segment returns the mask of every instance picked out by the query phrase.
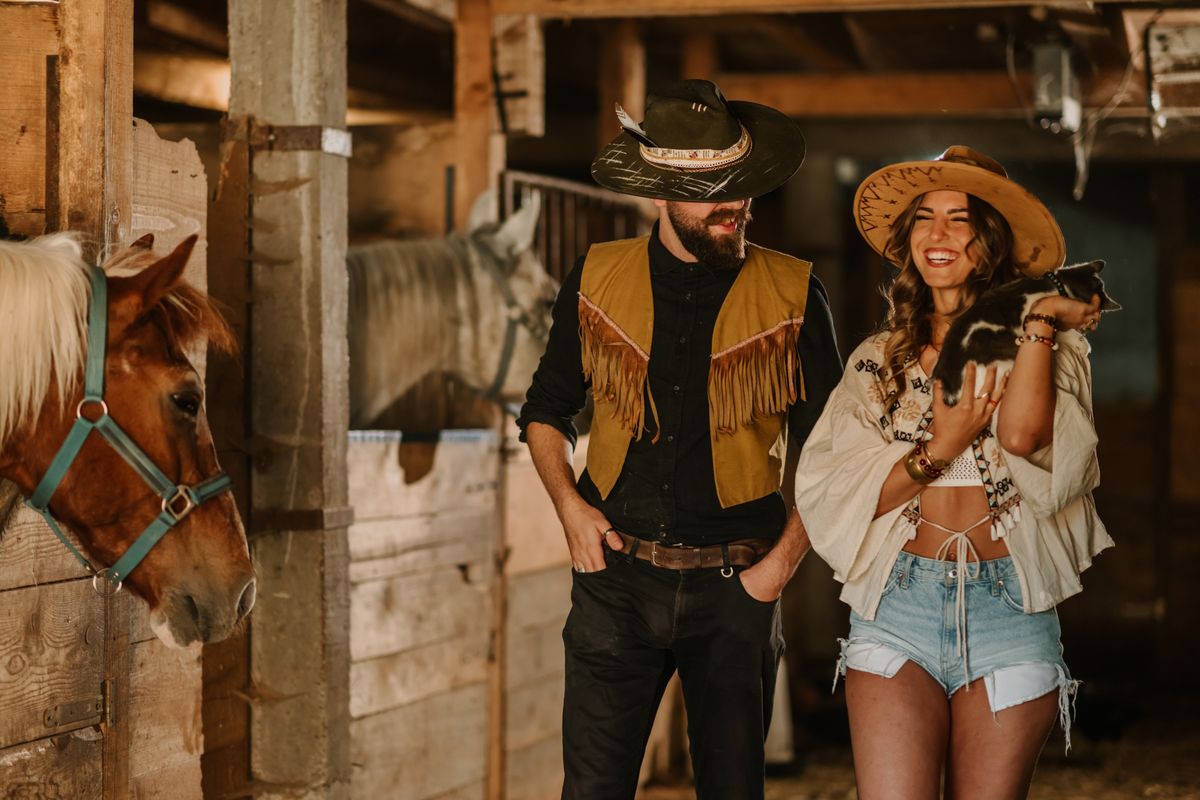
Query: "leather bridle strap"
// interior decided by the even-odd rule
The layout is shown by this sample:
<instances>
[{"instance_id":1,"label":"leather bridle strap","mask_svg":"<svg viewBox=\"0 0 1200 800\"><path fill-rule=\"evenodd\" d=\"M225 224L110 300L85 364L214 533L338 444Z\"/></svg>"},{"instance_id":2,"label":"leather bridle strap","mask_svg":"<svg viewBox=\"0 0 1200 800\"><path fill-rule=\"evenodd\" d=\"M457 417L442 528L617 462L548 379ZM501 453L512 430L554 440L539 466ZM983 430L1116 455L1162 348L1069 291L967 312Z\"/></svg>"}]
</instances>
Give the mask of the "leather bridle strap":
<instances>
[{"instance_id":1,"label":"leather bridle strap","mask_svg":"<svg viewBox=\"0 0 1200 800\"><path fill-rule=\"evenodd\" d=\"M197 507L231 488L231 479L223 472L191 486L177 484L165 475L109 414L104 398L104 367L107 331L107 284L104 272L95 266L90 270L91 296L88 320L88 352L85 370L84 396L76 408L76 420L40 482L26 504L44 517L51 529L83 566L96 577L103 574L109 583L120 587L121 583L165 534ZM97 431L161 499L161 512L112 567L98 571L63 532L49 511L49 502L92 431ZM92 420L84 415L84 409L92 405L98 406L100 413Z\"/></svg>"}]
</instances>

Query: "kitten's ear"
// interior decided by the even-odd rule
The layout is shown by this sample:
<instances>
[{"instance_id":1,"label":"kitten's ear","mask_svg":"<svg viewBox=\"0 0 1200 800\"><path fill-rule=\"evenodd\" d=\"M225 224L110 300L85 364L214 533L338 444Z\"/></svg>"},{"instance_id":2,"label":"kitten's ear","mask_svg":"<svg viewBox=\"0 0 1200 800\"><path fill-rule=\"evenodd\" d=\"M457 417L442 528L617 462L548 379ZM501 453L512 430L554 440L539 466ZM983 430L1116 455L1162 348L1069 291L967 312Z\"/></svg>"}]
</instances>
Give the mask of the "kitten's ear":
<instances>
[{"instance_id":1,"label":"kitten's ear","mask_svg":"<svg viewBox=\"0 0 1200 800\"><path fill-rule=\"evenodd\" d=\"M1101 300L1100 310L1103 312L1106 311L1122 310L1122 306L1102 291L1100 292Z\"/></svg>"},{"instance_id":2,"label":"kitten's ear","mask_svg":"<svg viewBox=\"0 0 1200 800\"><path fill-rule=\"evenodd\" d=\"M1101 260L1096 260L1089 262L1086 266L1093 269L1096 274L1100 273L1105 265L1105 261Z\"/></svg>"}]
</instances>

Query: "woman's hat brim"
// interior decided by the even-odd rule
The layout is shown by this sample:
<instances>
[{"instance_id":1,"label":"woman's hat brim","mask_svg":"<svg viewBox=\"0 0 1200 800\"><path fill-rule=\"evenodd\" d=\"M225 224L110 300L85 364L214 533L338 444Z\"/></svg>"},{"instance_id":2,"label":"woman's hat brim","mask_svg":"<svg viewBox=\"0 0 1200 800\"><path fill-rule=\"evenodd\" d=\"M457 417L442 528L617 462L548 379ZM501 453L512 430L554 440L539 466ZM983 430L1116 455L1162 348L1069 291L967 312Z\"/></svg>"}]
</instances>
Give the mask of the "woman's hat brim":
<instances>
[{"instance_id":1,"label":"woman's hat brim","mask_svg":"<svg viewBox=\"0 0 1200 800\"><path fill-rule=\"evenodd\" d=\"M750 134L751 151L738 162L713 170L681 170L652 165L642 158L639 143L628 133L624 131L605 147L592 163L591 172L595 181L606 188L627 195L682 202L722 202L758 197L782 185L798 170L804 160L805 150L804 138L795 122L777 110L760 104L742 101L728 101L729 108Z\"/></svg>"},{"instance_id":2,"label":"woman's hat brim","mask_svg":"<svg viewBox=\"0 0 1200 800\"><path fill-rule=\"evenodd\" d=\"M1037 276L1057 268L1065 262L1065 241L1059 226L1047 207L1032 194L1010 179L984 168L964 163L936 160L905 162L887 166L871 174L860 185L854 197L855 222L860 232L875 251L888 258L884 250L892 230L892 223L909 205L913 199L928 192L941 190L960 191L985 201L1005 218L1013 233L1013 258L1015 266L1026 275Z\"/></svg>"}]
</instances>

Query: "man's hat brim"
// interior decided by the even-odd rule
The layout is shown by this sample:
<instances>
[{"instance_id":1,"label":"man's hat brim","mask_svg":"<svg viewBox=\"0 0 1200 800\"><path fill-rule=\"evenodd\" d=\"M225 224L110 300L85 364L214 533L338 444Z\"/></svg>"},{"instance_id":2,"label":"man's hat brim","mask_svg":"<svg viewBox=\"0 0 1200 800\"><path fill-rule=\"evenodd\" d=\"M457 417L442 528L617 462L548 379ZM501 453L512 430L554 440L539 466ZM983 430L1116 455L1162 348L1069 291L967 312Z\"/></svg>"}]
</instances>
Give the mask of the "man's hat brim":
<instances>
[{"instance_id":1,"label":"man's hat brim","mask_svg":"<svg viewBox=\"0 0 1200 800\"><path fill-rule=\"evenodd\" d=\"M1013 258L1015 266L1026 275L1037 276L1055 269L1064 263L1066 253L1064 237L1052 214L1040 200L1012 180L982 167L951 161L934 160L905 162L884 167L869 176L860 184L854 199L855 223L867 242L880 254L890 257L883 251L892 232L892 223L909 205L913 199L928 192L941 190L960 191L985 201L1005 218L1013 233Z\"/></svg>"},{"instance_id":2,"label":"man's hat brim","mask_svg":"<svg viewBox=\"0 0 1200 800\"><path fill-rule=\"evenodd\" d=\"M763 105L741 101L728 101L728 107L748 132L751 140L751 151L738 162L712 170L687 170L662 167L647 162L642 156L639 142L624 131L604 148L594 161L591 168L592 176L601 186L623 194L682 202L723 202L761 196L784 184L802 164L805 153L804 139L797 124L781 112Z\"/></svg>"}]
</instances>

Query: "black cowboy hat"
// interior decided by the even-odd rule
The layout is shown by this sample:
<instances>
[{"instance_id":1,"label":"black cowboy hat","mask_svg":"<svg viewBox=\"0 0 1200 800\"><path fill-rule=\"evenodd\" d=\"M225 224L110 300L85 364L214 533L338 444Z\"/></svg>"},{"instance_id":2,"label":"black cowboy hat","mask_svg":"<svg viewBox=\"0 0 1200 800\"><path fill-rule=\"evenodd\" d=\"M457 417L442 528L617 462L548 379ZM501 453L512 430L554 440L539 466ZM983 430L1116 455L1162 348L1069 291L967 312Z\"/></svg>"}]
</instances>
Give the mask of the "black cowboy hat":
<instances>
[{"instance_id":1,"label":"black cowboy hat","mask_svg":"<svg viewBox=\"0 0 1200 800\"><path fill-rule=\"evenodd\" d=\"M714 83L703 80L685 80L647 96L644 122L637 126L618 105L617 114L624 131L596 156L591 168L593 178L602 186L624 194L683 202L722 202L761 196L786 182L802 164L805 152L804 139L798 127L787 115L764 105L741 101L727 101Z\"/></svg>"}]
</instances>

